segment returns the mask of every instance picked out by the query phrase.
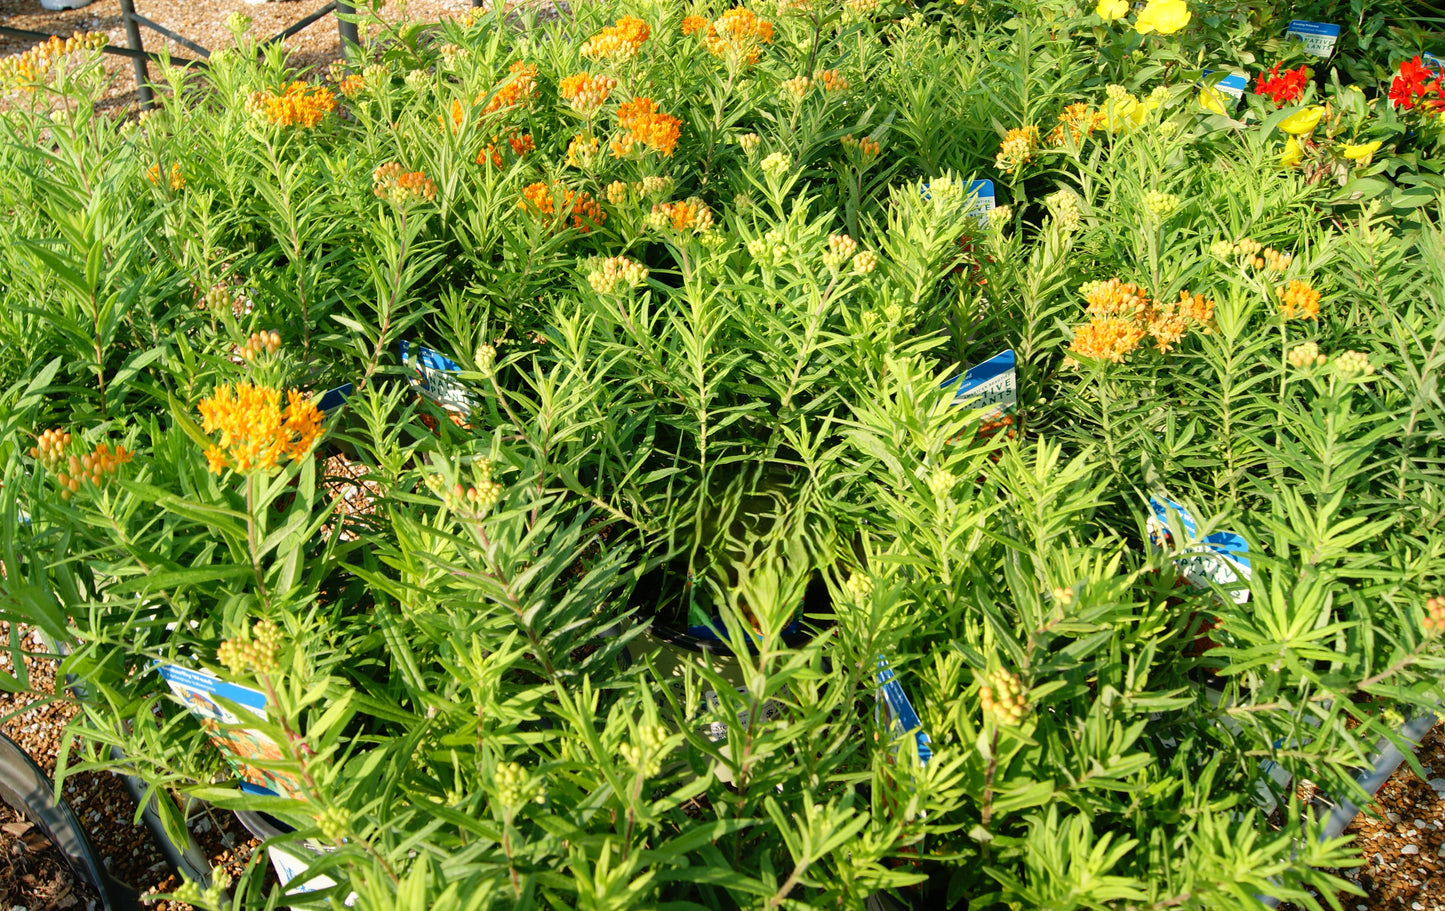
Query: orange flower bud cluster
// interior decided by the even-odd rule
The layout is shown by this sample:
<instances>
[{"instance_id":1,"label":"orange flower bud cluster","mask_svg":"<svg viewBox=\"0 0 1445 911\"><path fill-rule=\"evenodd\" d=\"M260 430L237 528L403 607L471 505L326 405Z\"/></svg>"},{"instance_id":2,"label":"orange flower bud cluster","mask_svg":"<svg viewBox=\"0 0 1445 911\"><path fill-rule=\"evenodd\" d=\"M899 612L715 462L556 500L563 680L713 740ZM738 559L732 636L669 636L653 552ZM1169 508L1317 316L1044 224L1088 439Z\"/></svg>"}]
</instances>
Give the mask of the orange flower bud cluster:
<instances>
[{"instance_id":1,"label":"orange flower bud cluster","mask_svg":"<svg viewBox=\"0 0 1445 911\"><path fill-rule=\"evenodd\" d=\"M633 57L650 36L650 27L643 20L633 17L622 17L612 26L607 27L587 40L581 48L582 55L590 59L605 58L615 60L623 60Z\"/></svg>"},{"instance_id":2,"label":"orange flower bud cluster","mask_svg":"<svg viewBox=\"0 0 1445 911\"><path fill-rule=\"evenodd\" d=\"M820 86L824 92L840 92L848 90L850 86L849 80L834 69L825 69L815 73L813 77L814 82Z\"/></svg>"},{"instance_id":3,"label":"orange flower bud cluster","mask_svg":"<svg viewBox=\"0 0 1445 911\"><path fill-rule=\"evenodd\" d=\"M996 156L996 165L1005 173L1010 173L1032 160L1039 146L1039 132L1036 126L1024 126L1008 130Z\"/></svg>"},{"instance_id":4,"label":"orange flower bud cluster","mask_svg":"<svg viewBox=\"0 0 1445 911\"><path fill-rule=\"evenodd\" d=\"M1058 116L1058 123L1050 133L1048 139L1048 144L1052 146L1061 146L1071 142L1076 145L1080 143L1094 131L1107 125L1107 115L1084 102L1078 102L1067 107Z\"/></svg>"},{"instance_id":5,"label":"orange flower bud cluster","mask_svg":"<svg viewBox=\"0 0 1445 911\"><path fill-rule=\"evenodd\" d=\"M37 445L28 450L31 457L37 459L46 470L53 472L61 465L65 455L65 450L72 441L72 436L69 432L56 429L48 429L40 433L37 438Z\"/></svg>"},{"instance_id":6,"label":"orange flower bud cluster","mask_svg":"<svg viewBox=\"0 0 1445 911\"><path fill-rule=\"evenodd\" d=\"M613 157L622 157L629 154L635 146L644 146L655 150L668 157L672 156L680 134L681 121L674 117L660 113L655 102L648 98L640 97L622 104L618 110L618 123L625 132L611 141L610 147Z\"/></svg>"},{"instance_id":7,"label":"orange flower bud cluster","mask_svg":"<svg viewBox=\"0 0 1445 911\"><path fill-rule=\"evenodd\" d=\"M877 157L881 152L881 145L868 137L857 139L850 133L841 138L840 142L850 156L856 155L860 161L865 163Z\"/></svg>"},{"instance_id":8,"label":"orange flower bud cluster","mask_svg":"<svg viewBox=\"0 0 1445 911\"><path fill-rule=\"evenodd\" d=\"M314 128L330 113L336 109L336 95L325 86L296 81L283 86L278 94L269 90L260 90L251 94L247 102L247 109L266 121L283 127L298 126L306 128Z\"/></svg>"},{"instance_id":9,"label":"orange flower bud cluster","mask_svg":"<svg viewBox=\"0 0 1445 911\"><path fill-rule=\"evenodd\" d=\"M484 149L477 156L476 163L480 165L489 164L499 169L505 166L505 162L499 144L504 137L512 151L514 158L518 159L535 150L535 143L532 134L520 134L512 131L500 136L494 136Z\"/></svg>"},{"instance_id":10,"label":"orange flower bud cluster","mask_svg":"<svg viewBox=\"0 0 1445 911\"><path fill-rule=\"evenodd\" d=\"M559 96L582 116L590 116L605 102L617 84L617 79L603 75L593 76L584 71L565 77L559 85Z\"/></svg>"},{"instance_id":11,"label":"orange flower bud cluster","mask_svg":"<svg viewBox=\"0 0 1445 911\"><path fill-rule=\"evenodd\" d=\"M600 151L600 141L595 137L578 134L570 141L566 154L566 162L569 166L585 169L591 167Z\"/></svg>"},{"instance_id":12,"label":"orange flower bud cluster","mask_svg":"<svg viewBox=\"0 0 1445 911\"><path fill-rule=\"evenodd\" d=\"M1219 241L1211 246L1211 251L1221 259L1229 259L1238 258L1243 265L1252 267L1257 270L1266 270L1276 272L1284 272L1292 263L1292 254L1284 253L1263 245L1249 237L1234 241Z\"/></svg>"},{"instance_id":13,"label":"orange flower bud cluster","mask_svg":"<svg viewBox=\"0 0 1445 911\"><path fill-rule=\"evenodd\" d=\"M597 261L594 268L587 274L587 282L599 294L609 294L620 284L628 288L633 288L640 285L646 280L649 273L646 267L636 261L624 256L612 256Z\"/></svg>"},{"instance_id":14,"label":"orange flower bud cluster","mask_svg":"<svg viewBox=\"0 0 1445 911\"><path fill-rule=\"evenodd\" d=\"M97 51L107 45L107 38L105 34L97 32L84 33L77 31L69 38L54 36L22 53L0 58L0 90L10 90L33 91L47 76L60 60L74 54Z\"/></svg>"},{"instance_id":15,"label":"orange flower bud cluster","mask_svg":"<svg viewBox=\"0 0 1445 911\"><path fill-rule=\"evenodd\" d=\"M228 467L241 472L272 469L287 459L298 460L308 455L320 435L322 415L309 398L296 390L287 391L287 404L283 410L280 391L250 383L220 385L199 406L204 433L221 433L219 444L206 450L210 471L219 474Z\"/></svg>"},{"instance_id":16,"label":"orange flower bud cluster","mask_svg":"<svg viewBox=\"0 0 1445 911\"><path fill-rule=\"evenodd\" d=\"M1436 596L1427 599L1425 606L1427 615L1422 621L1422 627L1427 634L1438 634L1445 633L1445 597Z\"/></svg>"},{"instance_id":17,"label":"orange flower bud cluster","mask_svg":"<svg viewBox=\"0 0 1445 911\"><path fill-rule=\"evenodd\" d=\"M168 174L168 184L171 190L177 191L185 187L185 181L178 163L171 163ZM154 185L159 185L161 177L161 169L159 163L150 165L146 173L147 180Z\"/></svg>"},{"instance_id":18,"label":"orange flower bud cluster","mask_svg":"<svg viewBox=\"0 0 1445 911\"><path fill-rule=\"evenodd\" d=\"M761 45L773 43L774 25L744 7L733 7L709 25L705 41L706 46L713 55L734 63L755 64L761 59Z\"/></svg>"},{"instance_id":19,"label":"orange flower bud cluster","mask_svg":"<svg viewBox=\"0 0 1445 911\"><path fill-rule=\"evenodd\" d=\"M556 183L536 182L523 189L523 199L519 201L518 206L532 212L535 217L555 218L560 212L571 220L572 226L585 233L602 224L607 217L599 205L586 191L575 191Z\"/></svg>"},{"instance_id":20,"label":"orange flower bud cluster","mask_svg":"<svg viewBox=\"0 0 1445 911\"><path fill-rule=\"evenodd\" d=\"M352 73L342 77L338 87L341 94L348 99L353 99L359 95L365 90L367 85L366 79L362 74Z\"/></svg>"},{"instance_id":21,"label":"orange flower bud cluster","mask_svg":"<svg viewBox=\"0 0 1445 911\"><path fill-rule=\"evenodd\" d=\"M431 201L436 197L436 184L421 171L404 172L401 165L394 161L380 166L373 172L374 194L379 198L386 199L398 205L422 200Z\"/></svg>"},{"instance_id":22,"label":"orange flower bud cluster","mask_svg":"<svg viewBox=\"0 0 1445 911\"><path fill-rule=\"evenodd\" d=\"M280 335L274 331L261 331L252 334L240 349L241 357L246 361L251 361L263 354L274 354L279 350L281 343Z\"/></svg>"},{"instance_id":23,"label":"orange flower bud cluster","mask_svg":"<svg viewBox=\"0 0 1445 911\"><path fill-rule=\"evenodd\" d=\"M1307 282L1300 280L1292 280L1286 285L1276 287L1276 294L1280 298L1279 313L1285 320L1298 319L1318 319L1319 311L1320 292L1312 288Z\"/></svg>"},{"instance_id":24,"label":"orange flower bud cluster","mask_svg":"<svg viewBox=\"0 0 1445 911\"><path fill-rule=\"evenodd\" d=\"M980 696L981 706L985 714L992 715L997 724L1010 726L1017 726L1022 723L1028 711L1028 705L1021 681L1016 675L1001 669L986 674L985 682L980 688Z\"/></svg>"}]
</instances>

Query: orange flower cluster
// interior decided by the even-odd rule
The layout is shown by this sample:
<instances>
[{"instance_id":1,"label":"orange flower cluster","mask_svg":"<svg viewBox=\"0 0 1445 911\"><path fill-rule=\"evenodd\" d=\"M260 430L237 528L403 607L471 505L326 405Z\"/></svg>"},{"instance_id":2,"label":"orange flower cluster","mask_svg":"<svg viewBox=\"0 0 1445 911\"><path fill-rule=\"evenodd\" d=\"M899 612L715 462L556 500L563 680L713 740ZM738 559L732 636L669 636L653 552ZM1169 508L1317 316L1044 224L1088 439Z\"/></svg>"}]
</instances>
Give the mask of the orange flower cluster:
<instances>
[{"instance_id":1,"label":"orange flower cluster","mask_svg":"<svg viewBox=\"0 0 1445 911\"><path fill-rule=\"evenodd\" d=\"M70 432L57 429L49 429L38 433L37 438L37 445L30 448L29 453L31 457L38 460L46 470L53 472L60 466L65 455L65 450L73 440Z\"/></svg>"},{"instance_id":2,"label":"orange flower cluster","mask_svg":"<svg viewBox=\"0 0 1445 911\"><path fill-rule=\"evenodd\" d=\"M374 194L379 198L386 199L398 205L422 200L431 201L436 197L436 184L423 171L404 172L401 165L395 161L380 166L373 172Z\"/></svg>"},{"instance_id":3,"label":"orange flower cluster","mask_svg":"<svg viewBox=\"0 0 1445 911\"><path fill-rule=\"evenodd\" d=\"M1068 106L1058 117L1058 123L1048 136L1048 143L1052 146L1061 146L1071 142L1076 145L1080 143L1094 131L1106 127L1108 119L1104 112L1095 110L1088 103L1080 102Z\"/></svg>"},{"instance_id":4,"label":"orange flower cluster","mask_svg":"<svg viewBox=\"0 0 1445 911\"><path fill-rule=\"evenodd\" d=\"M285 127L294 126L314 128L330 113L336 109L336 95L327 87L298 81L284 85L279 94L266 90L255 91L249 96L246 107L249 111L271 123Z\"/></svg>"},{"instance_id":5,"label":"orange flower cluster","mask_svg":"<svg viewBox=\"0 0 1445 911\"><path fill-rule=\"evenodd\" d=\"M857 140L852 134L847 134L841 138L840 142L847 153L857 155L862 162L866 162L878 156L881 152L881 145L867 136Z\"/></svg>"},{"instance_id":6,"label":"orange flower cluster","mask_svg":"<svg viewBox=\"0 0 1445 911\"><path fill-rule=\"evenodd\" d=\"M1077 328L1069 350L1073 355L1119 363L1142 343L1146 336L1152 338L1158 351L1167 352L1182 339L1191 326L1197 326L1205 333L1211 332L1215 302L1200 295L1181 290L1178 301L1162 304L1154 303L1136 284L1114 279L1086 283L1080 290L1087 303L1086 312L1090 318L1089 323Z\"/></svg>"},{"instance_id":7,"label":"orange flower cluster","mask_svg":"<svg viewBox=\"0 0 1445 911\"><path fill-rule=\"evenodd\" d=\"M654 204L648 219L649 225L657 229L669 228L679 232L692 230L701 234L713 226L713 212L700 198L692 197L686 200Z\"/></svg>"},{"instance_id":8,"label":"orange flower cluster","mask_svg":"<svg viewBox=\"0 0 1445 911\"><path fill-rule=\"evenodd\" d=\"M530 152L535 151L535 144L532 133L522 134L510 132L503 137L493 137L484 150L477 155L476 163L480 165L490 163L497 168L502 168L505 163L502 153L497 145L504 138L511 149L515 158L521 158Z\"/></svg>"},{"instance_id":9,"label":"orange flower cluster","mask_svg":"<svg viewBox=\"0 0 1445 911\"><path fill-rule=\"evenodd\" d=\"M44 80L58 61L69 55L84 51L96 51L108 44L106 35L98 32L84 33L77 31L69 38L54 36L22 53L0 59L0 89L16 89L31 91Z\"/></svg>"},{"instance_id":10,"label":"orange flower cluster","mask_svg":"<svg viewBox=\"0 0 1445 911\"><path fill-rule=\"evenodd\" d=\"M1284 319L1318 319L1321 294L1306 282L1301 280L1291 280L1287 286L1278 286L1275 293L1280 297L1279 312Z\"/></svg>"},{"instance_id":11,"label":"orange flower cluster","mask_svg":"<svg viewBox=\"0 0 1445 911\"><path fill-rule=\"evenodd\" d=\"M602 75L592 76L584 71L565 77L559 85L559 94L575 111L588 117L604 103L618 83L615 78Z\"/></svg>"},{"instance_id":12,"label":"orange flower cluster","mask_svg":"<svg viewBox=\"0 0 1445 911\"><path fill-rule=\"evenodd\" d=\"M185 187L185 181L178 163L172 163L169 169L167 182L171 190L177 191ZM150 165L146 173L147 180L154 185L159 185L161 177L161 171L159 163Z\"/></svg>"},{"instance_id":13,"label":"orange flower cluster","mask_svg":"<svg viewBox=\"0 0 1445 911\"><path fill-rule=\"evenodd\" d=\"M633 17L621 17L613 26L607 27L587 40L581 48L581 53L590 59L604 58L618 60L627 59L635 55L642 45L650 36L650 27L643 20Z\"/></svg>"},{"instance_id":14,"label":"orange flower cluster","mask_svg":"<svg viewBox=\"0 0 1445 911\"><path fill-rule=\"evenodd\" d=\"M705 39L706 48L715 56L751 65L757 63L761 56L761 45L773 43L773 24L743 7L733 7L709 25Z\"/></svg>"},{"instance_id":15,"label":"orange flower cluster","mask_svg":"<svg viewBox=\"0 0 1445 911\"><path fill-rule=\"evenodd\" d=\"M819 84L824 92L837 92L846 91L850 86L849 81L834 69L825 69L814 74L814 81Z\"/></svg>"},{"instance_id":16,"label":"orange flower cluster","mask_svg":"<svg viewBox=\"0 0 1445 911\"><path fill-rule=\"evenodd\" d=\"M69 500L73 494L79 491L81 482L85 481L97 486L106 478L116 473L120 466L131 461L133 455L121 444L112 452L106 443L98 443L93 451L82 456L68 455L65 464L65 470L56 471L56 481L59 486L62 499ZM51 471L57 466L47 464Z\"/></svg>"},{"instance_id":17,"label":"orange flower cluster","mask_svg":"<svg viewBox=\"0 0 1445 911\"><path fill-rule=\"evenodd\" d=\"M1422 620L1422 627L1427 635L1445 632L1445 597L1436 596L1428 598L1425 605L1426 615Z\"/></svg>"},{"instance_id":18,"label":"orange flower cluster","mask_svg":"<svg viewBox=\"0 0 1445 911\"><path fill-rule=\"evenodd\" d=\"M536 95L536 77L538 70L536 66L519 61L514 61L509 68L510 77L497 86L481 112L484 116L506 108L525 105ZM480 103L486 95L478 96L476 103Z\"/></svg>"},{"instance_id":19,"label":"orange flower cluster","mask_svg":"<svg viewBox=\"0 0 1445 911\"><path fill-rule=\"evenodd\" d=\"M344 76L340 81L338 86L339 90L343 96L349 99L354 98L366 89L366 80L364 76L356 73L352 73Z\"/></svg>"},{"instance_id":20,"label":"orange flower cluster","mask_svg":"<svg viewBox=\"0 0 1445 911\"><path fill-rule=\"evenodd\" d=\"M264 330L252 334L241 348L240 353L243 360L248 361L254 360L264 354L273 355L281 348L281 340L279 334L273 330L269 331Z\"/></svg>"},{"instance_id":21,"label":"orange flower cluster","mask_svg":"<svg viewBox=\"0 0 1445 911\"><path fill-rule=\"evenodd\" d=\"M681 27L681 33L685 36L700 32L709 27L710 24L706 17L694 15L688 15L682 20Z\"/></svg>"},{"instance_id":22,"label":"orange flower cluster","mask_svg":"<svg viewBox=\"0 0 1445 911\"><path fill-rule=\"evenodd\" d=\"M247 383L219 385L211 396L199 404L203 430L207 433L221 433L219 444L206 449L209 471L220 475L227 467L242 472L272 469L287 459L298 460L309 454L321 432L322 415L312 402L297 390L288 390L286 408L281 407L279 390Z\"/></svg>"},{"instance_id":23,"label":"orange flower cluster","mask_svg":"<svg viewBox=\"0 0 1445 911\"><path fill-rule=\"evenodd\" d=\"M618 110L618 122L625 132L611 141L610 147L613 157L622 157L629 154L635 146L644 146L655 150L668 157L672 156L680 134L681 120L658 112L656 103L649 98L641 97L622 104Z\"/></svg>"},{"instance_id":24,"label":"orange flower cluster","mask_svg":"<svg viewBox=\"0 0 1445 911\"><path fill-rule=\"evenodd\" d=\"M570 218L572 226L585 233L605 222L606 216L599 205L586 191L575 191L555 183L537 182L524 187L523 198L517 206L528 210L538 217L554 218L560 213Z\"/></svg>"}]
</instances>

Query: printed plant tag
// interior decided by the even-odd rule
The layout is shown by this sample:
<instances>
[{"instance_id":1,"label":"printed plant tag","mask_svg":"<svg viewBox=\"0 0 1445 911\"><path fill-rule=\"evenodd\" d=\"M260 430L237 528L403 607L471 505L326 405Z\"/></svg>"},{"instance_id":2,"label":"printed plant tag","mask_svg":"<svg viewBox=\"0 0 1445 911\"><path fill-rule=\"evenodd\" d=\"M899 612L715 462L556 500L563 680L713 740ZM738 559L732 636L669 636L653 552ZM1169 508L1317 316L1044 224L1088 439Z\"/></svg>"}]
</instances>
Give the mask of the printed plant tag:
<instances>
[{"instance_id":1,"label":"printed plant tag","mask_svg":"<svg viewBox=\"0 0 1445 911\"><path fill-rule=\"evenodd\" d=\"M972 409L989 408L979 427L979 436L986 437L1014 424L1017 411L1016 357L1012 350L1006 350L967 370L961 378L945 381L944 387L955 386L952 406Z\"/></svg>"},{"instance_id":2,"label":"printed plant tag","mask_svg":"<svg viewBox=\"0 0 1445 911\"><path fill-rule=\"evenodd\" d=\"M1326 58L1332 54L1341 30L1338 25L1300 20L1292 20L1287 27L1286 38L1302 42L1307 53L1317 57Z\"/></svg>"},{"instance_id":3,"label":"printed plant tag","mask_svg":"<svg viewBox=\"0 0 1445 911\"><path fill-rule=\"evenodd\" d=\"M263 721L267 719L265 693L223 680L208 672L194 670L178 665L159 665L157 669L175 696L199 719L211 738L243 779L241 789L250 793L304 800L304 793L299 780L293 774L257 768L247 760L279 761L286 758L280 746L267 735L254 729L221 727L224 725L237 725L244 722L216 701L216 696L244 708Z\"/></svg>"},{"instance_id":4,"label":"printed plant tag","mask_svg":"<svg viewBox=\"0 0 1445 911\"><path fill-rule=\"evenodd\" d=\"M1207 69L1202 72L1204 79L1200 86L1200 92L1218 103L1219 108L1232 108L1244 94L1248 85L1248 77L1241 74L1230 73L1225 75L1210 86L1208 77L1217 71ZM1228 104L1223 103L1222 98L1230 99Z\"/></svg>"},{"instance_id":5,"label":"printed plant tag","mask_svg":"<svg viewBox=\"0 0 1445 911\"><path fill-rule=\"evenodd\" d=\"M1431 53L1427 52L1422 54L1422 63L1426 66L1436 71L1437 75L1442 78L1445 78L1445 59Z\"/></svg>"},{"instance_id":6,"label":"printed plant tag","mask_svg":"<svg viewBox=\"0 0 1445 911\"><path fill-rule=\"evenodd\" d=\"M880 723L896 739L913 734L920 763L927 764L931 757L931 740L924 730L920 720L885 657L879 656L876 679L879 684L877 712Z\"/></svg>"},{"instance_id":7,"label":"printed plant tag","mask_svg":"<svg viewBox=\"0 0 1445 911\"><path fill-rule=\"evenodd\" d=\"M404 340L399 343L400 353L403 364L411 369L411 382L414 389L423 396L446 410L465 417L478 407L479 401L475 395L465 388L455 375L462 370L460 365L431 349L420 346L411 346Z\"/></svg>"},{"instance_id":8,"label":"printed plant tag","mask_svg":"<svg viewBox=\"0 0 1445 911\"><path fill-rule=\"evenodd\" d=\"M714 742L726 739L729 725L720 721L713 721L708 724L706 735ZM766 700L761 707L762 720L765 722L777 717L781 710L781 705L773 700ZM716 691L709 690L702 693L707 711L717 711L720 707L720 702ZM749 711L738 711L739 722L746 729L749 725ZM740 695L747 696L748 690L742 686L735 689Z\"/></svg>"},{"instance_id":9,"label":"printed plant tag","mask_svg":"<svg viewBox=\"0 0 1445 911\"><path fill-rule=\"evenodd\" d=\"M321 875L291 886L292 881L306 872L309 864L301 857L280 846L268 847L268 853L280 884L287 889L285 894L297 896L324 889L335 887L337 883L327 875ZM359 898L354 892L348 895L343 904L348 907L353 906Z\"/></svg>"},{"instance_id":10,"label":"printed plant tag","mask_svg":"<svg viewBox=\"0 0 1445 911\"><path fill-rule=\"evenodd\" d=\"M1192 545L1179 552L1173 561L1180 574L1196 589L1208 590L1212 583L1231 589L1230 597L1237 604L1247 603L1251 592L1242 584L1251 577L1251 569L1247 541L1233 532L1216 532L1205 537L1200 544ZM1176 513L1185 534L1191 539L1197 534L1197 523L1189 512L1173 500L1150 497L1151 515L1147 523L1151 547L1162 550L1174 550L1174 543L1170 532L1169 513Z\"/></svg>"},{"instance_id":11,"label":"printed plant tag","mask_svg":"<svg viewBox=\"0 0 1445 911\"><path fill-rule=\"evenodd\" d=\"M971 211L982 223L987 221L987 213L996 207L996 195L993 181L987 179L973 180L968 186L968 195L972 203Z\"/></svg>"},{"instance_id":12,"label":"printed plant tag","mask_svg":"<svg viewBox=\"0 0 1445 911\"><path fill-rule=\"evenodd\" d=\"M316 408L328 417L342 407L353 392L355 388L353 383L347 383L326 391L319 398L316 403Z\"/></svg>"}]
</instances>

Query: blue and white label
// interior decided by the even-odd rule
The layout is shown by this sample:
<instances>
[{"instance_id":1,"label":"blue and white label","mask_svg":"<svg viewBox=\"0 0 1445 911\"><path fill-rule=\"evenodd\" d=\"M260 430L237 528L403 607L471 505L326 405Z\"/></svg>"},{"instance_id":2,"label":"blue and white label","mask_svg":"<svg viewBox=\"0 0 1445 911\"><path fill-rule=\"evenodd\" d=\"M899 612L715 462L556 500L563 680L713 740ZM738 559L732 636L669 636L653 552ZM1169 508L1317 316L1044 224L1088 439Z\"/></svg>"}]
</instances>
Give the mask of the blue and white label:
<instances>
[{"instance_id":1,"label":"blue and white label","mask_svg":"<svg viewBox=\"0 0 1445 911\"><path fill-rule=\"evenodd\" d=\"M1238 604L1247 603L1251 594L1244 583L1252 576L1247 542L1242 536L1228 531L1213 533L1203 538L1201 543L1187 546L1177 551L1173 561L1180 574L1196 589L1206 590L1215 585L1228 589L1231 600ZM1171 514L1175 516L1186 537L1192 540L1196 537L1198 526L1191 514L1179 504L1167 498L1151 497L1149 502L1151 513L1147 523L1151 546L1161 550L1174 550L1176 546L1171 533Z\"/></svg>"},{"instance_id":2,"label":"blue and white label","mask_svg":"<svg viewBox=\"0 0 1445 911\"><path fill-rule=\"evenodd\" d=\"M1421 55L1423 64L1428 67L1436 71L1437 76L1445 79L1445 59L1431 53L1427 52Z\"/></svg>"},{"instance_id":3,"label":"blue and white label","mask_svg":"<svg viewBox=\"0 0 1445 911\"><path fill-rule=\"evenodd\" d=\"M337 883L328 876L322 875L310 878L300 883L292 884L293 880L305 875L309 865L305 859L283 846L270 846L267 852L277 875L277 879L286 890L287 895L299 896L307 893L335 887ZM342 903L348 907L353 906L358 899L357 894L352 891Z\"/></svg>"},{"instance_id":4,"label":"blue and white label","mask_svg":"<svg viewBox=\"0 0 1445 911\"><path fill-rule=\"evenodd\" d=\"M912 733L920 763L927 764L931 757L931 741L909 699L892 671L886 658L880 655L876 679L880 686L878 694L878 713L881 722L894 738L901 738Z\"/></svg>"},{"instance_id":5,"label":"blue and white label","mask_svg":"<svg viewBox=\"0 0 1445 911\"><path fill-rule=\"evenodd\" d=\"M967 370L961 378L945 381L944 387L954 386L952 406L971 408L990 408L996 417L1016 411L1017 401L1016 358L1013 350L1006 350Z\"/></svg>"},{"instance_id":6,"label":"blue and white label","mask_svg":"<svg viewBox=\"0 0 1445 911\"><path fill-rule=\"evenodd\" d=\"M478 407L479 402L475 395L465 388L455 375L463 370L460 365L431 349L420 346L411 346L403 339L399 344L400 355L403 365L410 367L412 372L411 382L414 388L423 396L446 410L465 416Z\"/></svg>"},{"instance_id":7,"label":"blue and white label","mask_svg":"<svg viewBox=\"0 0 1445 911\"><path fill-rule=\"evenodd\" d=\"M982 221L986 221L988 212L996 207L996 195L993 181L988 179L979 179L971 182L968 187L968 195L971 201L970 213Z\"/></svg>"},{"instance_id":8,"label":"blue and white label","mask_svg":"<svg viewBox=\"0 0 1445 911\"><path fill-rule=\"evenodd\" d=\"M316 402L316 408L325 415L329 416L343 406L348 398L355 391L354 383L346 383L324 392Z\"/></svg>"},{"instance_id":9,"label":"blue and white label","mask_svg":"<svg viewBox=\"0 0 1445 911\"><path fill-rule=\"evenodd\" d=\"M1342 29L1338 25L1300 20L1292 20L1286 30L1286 39L1303 42L1305 52L1314 56L1325 58L1331 56Z\"/></svg>"},{"instance_id":10,"label":"blue and white label","mask_svg":"<svg viewBox=\"0 0 1445 911\"><path fill-rule=\"evenodd\" d=\"M1218 92L1237 100L1243 96L1248 86L1248 77L1242 74L1228 73L1218 80L1213 82L1212 87ZM1215 71L1206 69L1203 73L1207 87L1211 81L1207 77L1211 76Z\"/></svg>"}]
</instances>

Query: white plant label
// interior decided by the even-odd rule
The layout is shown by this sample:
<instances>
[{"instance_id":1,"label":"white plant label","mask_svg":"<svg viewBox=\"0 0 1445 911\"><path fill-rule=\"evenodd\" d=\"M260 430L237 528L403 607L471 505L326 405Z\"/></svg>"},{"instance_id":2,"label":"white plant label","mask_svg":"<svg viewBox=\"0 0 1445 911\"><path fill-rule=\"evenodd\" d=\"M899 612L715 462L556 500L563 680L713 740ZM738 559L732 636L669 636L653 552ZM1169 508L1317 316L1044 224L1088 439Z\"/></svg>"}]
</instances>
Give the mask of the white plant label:
<instances>
[{"instance_id":1,"label":"white plant label","mask_svg":"<svg viewBox=\"0 0 1445 911\"><path fill-rule=\"evenodd\" d=\"M706 733L710 740L716 742L726 739L728 732L728 725L721 721L713 721L708 724ZM766 722L778 716L782 706L774 700L766 700L761 707L762 720ZM702 693L707 711L717 711L720 707L720 701L716 692L709 690ZM739 723L745 728L749 727L750 714L746 709L738 712ZM748 696L748 689L739 686L735 691L744 696Z\"/></svg>"},{"instance_id":2,"label":"white plant label","mask_svg":"<svg viewBox=\"0 0 1445 911\"><path fill-rule=\"evenodd\" d=\"M1241 536L1231 532L1216 532L1205 537L1201 543L1187 546L1177 552L1173 561L1180 574L1196 589L1207 590L1214 584L1230 590L1229 596L1235 603L1244 604L1250 599L1249 589L1242 584L1252 576L1247 543ZM1197 524L1191 514L1177 503L1167 498L1151 497L1149 502L1151 513L1147 523L1151 546L1163 550L1173 550L1175 546L1170 531L1170 513L1176 514L1186 536L1193 540L1197 533Z\"/></svg>"},{"instance_id":3,"label":"white plant label","mask_svg":"<svg viewBox=\"0 0 1445 911\"><path fill-rule=\"evenodd\" d=\"M463 385L456 375L462 370L461 366L438 352L418 345L413 348L404 339L399 345L402 363L412 370L411 383L418 393L445 409L463 416L470 414L479 404L477 397Z\"/></svg>"}]
</instances>

